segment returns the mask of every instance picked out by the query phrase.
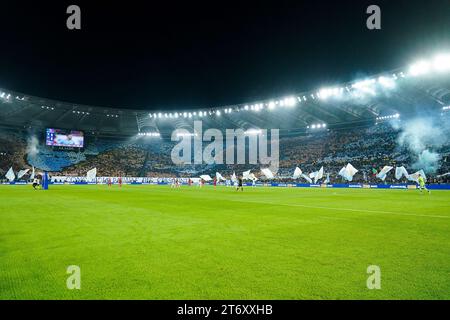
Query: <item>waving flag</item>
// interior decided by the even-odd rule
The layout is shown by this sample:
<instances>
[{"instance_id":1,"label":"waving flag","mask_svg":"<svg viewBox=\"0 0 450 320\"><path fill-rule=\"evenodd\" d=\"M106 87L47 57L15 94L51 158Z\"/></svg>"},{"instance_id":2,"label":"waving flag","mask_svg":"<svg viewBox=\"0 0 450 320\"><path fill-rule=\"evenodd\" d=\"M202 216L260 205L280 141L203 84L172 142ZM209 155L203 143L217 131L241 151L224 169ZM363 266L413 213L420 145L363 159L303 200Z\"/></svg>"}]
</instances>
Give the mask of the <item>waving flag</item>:
<instances>
[{"instance_id":1,"label":"waving flag","mask_svg":"<svg viewBox=\"0 0 450 320\"><path fill-rule=\"evenodd\" d=\"M310 179L306 174L301 174L301 178L302 177L307 181L310 183L312 183L311 177Z\"/></svg>"},{"instance_id":2,"label":"waving flag","mask_svg":"<svg viewBox=\"0 0 450 320\"><path fill-rule=\"evenodd\" d=\"M217 181L221 182L219 181L225 181L226 179L218 172L216 172L216 177Z\"/></svg>"},{"instance_id":3,"label":"waving flag","mask_svg":"<svg viewBox=\"0 0 450 320\"><path fill-rule=\"evenodd\" d=\"M248 170L248 171L243 172L243 178L244 180L248 180L252 179L250 177L250 171L252 170Z\"/></svg>"},{"instance_id":4,"label":"waving flag","mask_svg":"<svg viewBox=\"0 0 450 320\"><path fill-rule=\"evenodd\" d=\"M267 169L261 169L261 172L269 179L273 179L274 177L274 176L270 169L266 168Z\"/></svg>"},{"instance_id":5,"label":"waving flag","mask_svg":"<svg viewBox=\"0 0 450 320\"><path fill-rule=\"evenodd\" d=\"M395 178L398 180L400 180L403 176L408 177L409 174L408 173L404 166L400 166L402 167L396 167L395 172Z\"/></svg>"},{"instance_id":6,"label":"waving flag","mask_svg":"<svg viewBox=\"0 0 450 320\"><path fill-rule=\"evenodd\" d=\"M317 183L317 181L323 178L323 172L324 174L323 165L321 168L314 177L314 183Z\"/></svg>"},{"instance_id":7,"label":"waving flag","mask_svg":"<svg viewBox=\"0 0 450 320\"><path fill-rule=\"evenodd\" d=\"M438 178L445 177L445 176L449 176L450 174L450 172L445 173L440 175L437 175Z\"/></svg>"},{"instance_id":8,"label":"waving flag","mask_svg":"<svg viewBox=\"0 0 450 320\"><path fill-rule=\"evenodd\" d=\"M253 181L254 181L258 180L254 174L252 173L250 174L249 175L249 179Z\"/></svg>"},{"instance_id":9,"label":"waving flag","mask_svg":"<svg viewBox=\"0 0 450 320\"><path fill-rule=\"evenodd\" d=\"M33 180L35 177L35 169L33 165L32 169L32 173L30 177L30 180Z\"/></svg>"},{"instance_id":10,"label":"waving flag","mask_svg":"<svg viewBox=\"0 0 450 320\"><path fill-rule=\"evenodd\" d=\"M293 179L298 179L302 174L302 170L298 167L296 167L294 172Z\"/></svg>"},{"instance_id":11,"label":"waving flag","mask_svg":"<svg viewBox=\"0 0 450 320\"><path fill-rule=\"evenodd\" d=\"M94 181L96 178L97 170L98 169L94 168L92 169L87 172L87 177L86 175L87 181Z\"/></svg>"},{"instance_id":12,"label":"waving flag","mask_svg":"<svg viewBox=\"0 0 450 320\"><path fill-rule=\"evenodd\" d=\"M384 181L386 177L388 172L392 170L394 168L391 166L384 166L383 169L375 176L377 177L383 181Z\"/></svg>"},{"instance_id":13,"label":"waving flag","mask_svg":"<svg viewBox=\"0 0 450 320\"><path fill-rule=\"evenodd\" d=\"M415 181L417 184L418 180L420 174L424 179L425 183L427 180L426 176L423 170L420 170L416 172L407 176L407 179L411 181Z\"/></svg>"},{"instance_id":14,"label":"waving flag","mask_svg":"<svg viewBox=\"0 0 450 320\"><path fill-rule=\"evenodd\" d=\"M353 176L359 171L355 168L349 163L347 165L340 170L338 174L348 181L352 181L353 180Z\"/></svg>"},{"instance_id":15,"label":"waving flag","mask_svg":"<svg viewBox=\"0 0 450 320\"><path fill-rule=\"evenodd\" d=\"M346 169L348 176L353 178L353 177L358 171L357 169L353 167L349 162L346 167Z\"/></svg>"},{"instance_id":16,"label":"waving flag","mask_svg":"<svg viewBox=\"0 0 450 320\"><path fill-rule=\"evenodd\" d=\"M233 176L232 174L231 179L233 182L237 180L237 178L235 174L235 172L233 172Z\"/></svg>"},{"instance_id":17,"label":"waving flag","mask_svg":"<svg viewBox=\"0 0 450 320\"><path fill-rule=\"evenodd\" d=\"M15 175L13 170L12 167L11 167L6 174L5 177L11 182L15 180Z\"/></svg>"},{"instance_id":18,"label":"waving flag","mask_svg":"<svg viewBox=\"0 0 450 320\"><path fill-rule=\"evenodd\" d=\"M200 178L206 181L210 181L213 179L208 175L201 175Z\"/></svg>"},{"instance_id":19,"label":"waving flag","mask_svg":"<svg viewBox=\"0 0 450 320\"><path fill-rule=\"evenodd\" d=\"M30 169L23 169L25 170L20 170L17 175L18 180L19 179L23 177L29 170Z\"/></svg>"}]
</instances>

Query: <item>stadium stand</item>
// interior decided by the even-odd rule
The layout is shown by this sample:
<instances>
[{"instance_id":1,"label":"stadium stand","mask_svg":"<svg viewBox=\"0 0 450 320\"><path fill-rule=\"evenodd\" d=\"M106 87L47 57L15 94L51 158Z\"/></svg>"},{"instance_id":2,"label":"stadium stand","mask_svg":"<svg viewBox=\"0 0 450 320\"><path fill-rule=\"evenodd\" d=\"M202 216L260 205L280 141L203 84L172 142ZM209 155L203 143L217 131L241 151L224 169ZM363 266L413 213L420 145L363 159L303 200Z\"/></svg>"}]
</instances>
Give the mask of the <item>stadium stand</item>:
<instances>
[{"instance_id":1,"label":"stadium stand","mask_svg":"<svg viewBox=\"0 0 450 320\"><path fill-rule=\"evenodd\" d=\"M41 170L50 171L52 175L71 176L84 176L88 170L96 166L99 176L164 177L186 177L219 171L226 175L231 175L234 171L238 173L250 169L259 170L259 165L174 165L170 157L170 152L176 142L162 139L156 142L146 143L135 140L91 138L87 137L85 148L77 151L69 150L55 150L40 143L33 154L27 153L27 137L16 132L2 131L0 165L0 169L3 175L11 165L17 169L33 166ZM328 130L315 134L290 135L282 136L280 140L280 164L279 177L288 181L295 167L299 167L305 172L312 172L324 165L325 173L330 173L330 182L340 182L343 178L336 176L340 169L349 162L361 171L355 177L355 182L375 182L372 172L372 168L379 170L385 165L397 166L402 165L408 166L412 158L406 149L399 149L396 143L399 131L387 123L377 125L343 130ZM436 176L449 171L450 141L448 140L439 150L441 157L439 170L430 176L431 182L448 182L448 176L437 179ZM385 182L393 182L393 177L389 177Z\"/></svg>"}]
</instances>

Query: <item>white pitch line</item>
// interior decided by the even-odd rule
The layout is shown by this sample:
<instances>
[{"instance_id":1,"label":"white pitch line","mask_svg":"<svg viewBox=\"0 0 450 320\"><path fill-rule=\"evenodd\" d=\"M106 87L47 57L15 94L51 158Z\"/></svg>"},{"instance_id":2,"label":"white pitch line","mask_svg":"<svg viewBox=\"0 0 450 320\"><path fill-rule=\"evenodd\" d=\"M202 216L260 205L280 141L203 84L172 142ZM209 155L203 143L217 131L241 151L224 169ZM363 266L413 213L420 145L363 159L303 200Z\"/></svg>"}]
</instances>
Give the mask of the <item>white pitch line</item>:
<instances>
[{"instance_id":1,"label":"white pitch line","mask_svg":"<svg viewBox=\"0 0 450 320\"><path fill-rule=\"evenodd\" d=\"M450 218L449 216L432 215L428 215L409 213L396 212L386 211L381 211L361 209L339 208L332 207L316 206L297 204L289 204L269 202L244 201L240 200L230 200L233 201L242 202L249 203L247 202L261 204L279 205L284 206L301 207L317 209L339 210L340 211L363 212L370 213L385 214L389 214L409 216L425 217L442 218L446 219Z\"/></svg>"}]
</instances>

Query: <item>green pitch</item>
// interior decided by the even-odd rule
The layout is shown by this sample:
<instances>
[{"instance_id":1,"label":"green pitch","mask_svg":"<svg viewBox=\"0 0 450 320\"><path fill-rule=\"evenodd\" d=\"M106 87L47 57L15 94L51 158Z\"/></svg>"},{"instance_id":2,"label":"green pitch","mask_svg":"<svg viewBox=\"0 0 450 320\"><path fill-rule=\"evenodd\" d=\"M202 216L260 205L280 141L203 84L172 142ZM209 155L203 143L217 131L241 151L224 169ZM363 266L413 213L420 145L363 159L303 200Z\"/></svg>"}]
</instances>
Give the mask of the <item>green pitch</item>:
<instances>
[{"instance_id":1,"label":"green pitch","mask_svg":"<svg viewBox=\"0 0 450 320\"><path fill-rule=\"evenodd\" d=\"M381 190L266 188L247 188L242 193L223 187L215 190L211 187L183 187L176 189L164 186L112 186L51 186L49 191L35 191L29 186L0 186L0 299L450 299L450 191L433 191L431 195L421 194L416 190ZM81 290L70 290L66 288L67 268L75 264L81 269ZM369 290L366 285L369 265L378 265L381 271L381 290Z\"/></svg>"}]
</instances>

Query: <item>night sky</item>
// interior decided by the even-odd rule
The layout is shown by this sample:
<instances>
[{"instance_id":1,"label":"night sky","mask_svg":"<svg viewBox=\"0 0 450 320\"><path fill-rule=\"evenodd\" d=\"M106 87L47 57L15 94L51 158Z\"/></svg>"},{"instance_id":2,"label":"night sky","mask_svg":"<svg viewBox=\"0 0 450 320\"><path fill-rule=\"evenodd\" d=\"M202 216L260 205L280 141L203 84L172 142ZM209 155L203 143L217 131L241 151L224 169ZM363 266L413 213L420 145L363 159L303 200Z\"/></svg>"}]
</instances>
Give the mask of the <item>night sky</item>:
<instances>
[{"instance_id":1,"label":"night sky","mask_svg":"<svg viewBox=\"0 0 450 320\"><path fill-rule=\"evenodd\" d=\"M78 103L125 108L154 109L179 109L193 107L211 107L271 98L360 78L366 75L407 65L415 59L442 50L450 51L450 1L431 0L425 1L367 1L363 0L327 1L256 2L208 1L168 1L144 5L145 1L57 1L53 4L37 1L26 2L18 0L9 4L2 2L0 25L0 87L43 97ZM79 4L82 12L82 31L69 31L66 27L66 7L71 4ZM371 4L380 5L382 13L382 29L374 31L366 29L366 7Z\"/></svg>"}]
</instances>

